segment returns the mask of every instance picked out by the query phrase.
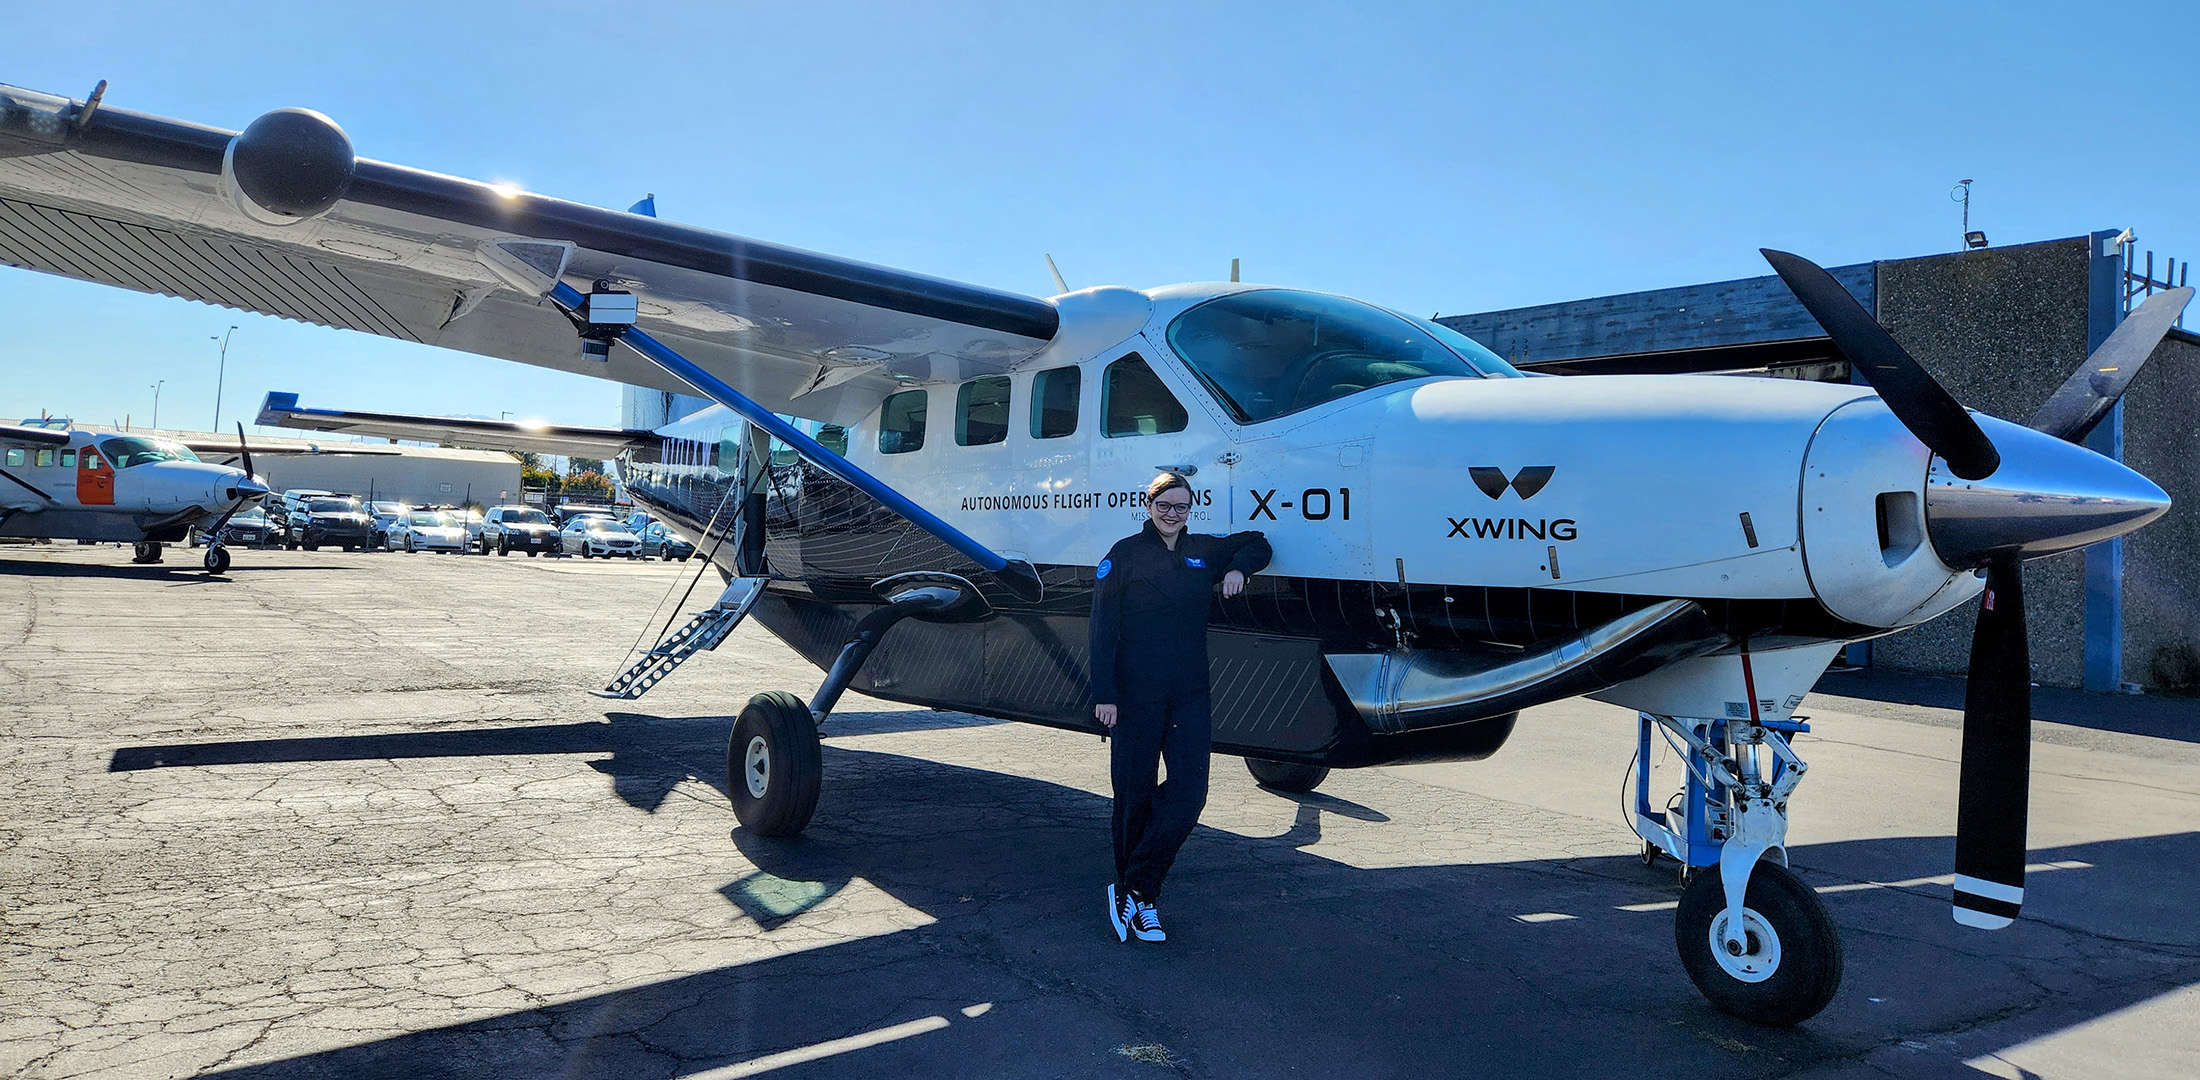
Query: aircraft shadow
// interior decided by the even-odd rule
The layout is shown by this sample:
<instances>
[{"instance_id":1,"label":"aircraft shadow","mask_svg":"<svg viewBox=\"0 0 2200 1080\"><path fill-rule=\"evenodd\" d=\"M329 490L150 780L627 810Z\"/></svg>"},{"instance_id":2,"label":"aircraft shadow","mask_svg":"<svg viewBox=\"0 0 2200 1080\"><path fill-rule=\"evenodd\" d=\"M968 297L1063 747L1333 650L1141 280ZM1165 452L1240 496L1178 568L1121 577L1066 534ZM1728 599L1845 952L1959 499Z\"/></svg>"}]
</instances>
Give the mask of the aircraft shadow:
<instances>
[{"instance_id":1,"label":"aircraft shadow","mask_svg":"<svg viewBox=\"0 0 2200 1080\"><path fill-rule=\"evenodd\" d=\"M695 779L726 794L724 752L733 717L712 715L673 718L614 711L597 722L121 747L110 755L109 773L161 768L428 758L606 753L611 757L588 764L613 779L615 793L631 807L654 813L678 784ZM960 728L1004 722L961 714L918 709L835 713L826 726L827 737Z\"/></svg>"},{"instance_id":2,"label":"aircraft shadow","mask_svg":"<svg viewBox=\"0 0 2200 1080\"><path fill-rule=\"evenodd\" d=\"M1652 1061L1659 1075L1762 1077L1859 1059L1929 1033L1957 1033L1993 1020L1997 1039L2056 1031L2200 979L2200 934L2184 908L2200 858L2200 832L2108 842L2033 853L2067 867L2033 875L2023 929L1996 936L1961 930L1948 918L1946 885L1871 885L1945 872L1953 846L1947 836L1861 841L1797 849L1793 859L1845 928L1849 980L1829 1011L1798 1030L1758 1029L1715 1013L1693 990L1673 953L1670 911L1624 909L1677 897L1673 869L1616 856L1359 868L1311 853L1331 813L1385 829L1408 828L1367 807L1332 797L1301 798L1288 831L1265 838L1200 827L1171 875L1167 945L1118 944L1103 922L1101 888L1108 876L1107 798L1049 782L828 744L825 795L808 834L786 841L732 832L727 934L769 941L860 878L934 922L812 949L808 932L768 959L216 1074L245 1077L681 1076L777 1053L841 1051L772 1075L1160 1075L1115 1048L1154 1042L1170 1048L1178 1075L1454 1076L1467 1064L1483 1075L1605 1078ZM471 742L338 743L346 753L421 747L567 747L620 731L616 753L667 788L679 778L722 772L723 718L636 722L473 733ZM907 1036L863 1046L830 1043L884 1030Z\"/></svg>"},{"instance_id":3,"label":"aircraft shadow","mask_svg":"<svg viewBox=\"0 0 2200 1080\"><path fill-rule=\"evenodd\" d=\"M2200 699L2156 694L2142 695L2100 694L2071 688L2038 686L2032 689L2032 713L2036 720L2076 727L2188 742L2200 742ZM1827 672L1813 689L1818 694L1960 711L1964 705L1964 678L1870 669Z\"/></svg>"},{"instance_id":4,"label":"aircraft shadow","mask_svg":"<svg viewBox=\"0 0 2200 1080\"><path fill-rule=\"evenodd\" d=\"M258 574L292 572L356 572L363 567L322 564L255 565L242 559L236 560L224 575L214 578L196 559L147 565L58 563L40 560L23 560L0 558L0 577L93 578L149 580L182 584L232 580Z\"/></svg>"}]
</instances>

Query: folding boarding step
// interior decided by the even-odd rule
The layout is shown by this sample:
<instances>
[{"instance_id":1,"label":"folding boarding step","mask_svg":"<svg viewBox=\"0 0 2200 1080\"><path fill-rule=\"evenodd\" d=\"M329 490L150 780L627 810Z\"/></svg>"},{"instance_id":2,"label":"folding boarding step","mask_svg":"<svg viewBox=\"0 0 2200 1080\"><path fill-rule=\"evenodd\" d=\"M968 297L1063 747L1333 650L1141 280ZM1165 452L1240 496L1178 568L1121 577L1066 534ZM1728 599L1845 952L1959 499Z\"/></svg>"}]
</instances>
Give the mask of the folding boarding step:
<instances>
[{"instance_id":1,"label":"folding boarding step","mask_svg":"<svg viewBox=\"0 0 2200 1080\"><path fill-rule=\"evenodd\" d=\"M730 582L716 603L667 636L595 695L602 697L627 700L637 699L697 652L715 649L740 623L762 594L764 578L737 578Z\"/></svg>"}]
</instances>

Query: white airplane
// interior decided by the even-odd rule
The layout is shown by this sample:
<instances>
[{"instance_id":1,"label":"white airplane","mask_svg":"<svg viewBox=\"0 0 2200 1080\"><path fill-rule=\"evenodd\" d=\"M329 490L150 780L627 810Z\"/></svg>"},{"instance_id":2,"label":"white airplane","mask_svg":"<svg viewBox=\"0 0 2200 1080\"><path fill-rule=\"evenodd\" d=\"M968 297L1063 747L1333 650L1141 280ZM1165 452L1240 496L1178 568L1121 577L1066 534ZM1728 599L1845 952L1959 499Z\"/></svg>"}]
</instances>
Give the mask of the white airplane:
<instances>
[{"instance_id":1,"label":"white airplane","mask_svg":"<svg viewBox=\"0 0 2200 1080\"><path fill-rule=\"evenodd\" d=\"M1638 779L1636 832L1691 869L1675 937L1691 979L1719 1009L1765 1024L1795 1024L1824 1008L1842 974L1841 940L1816 895L1784 867L1788 797L1802 776L1793 712L1841 646L1921 623L1985 592L1966 708L1955 917L1972 926L2008 925L2022 901L2029 719L2020 562L2126 533L2165 512L2168 497L2142 476L2076 444L2106 414L2191 292L2158 299L2133 315L2026 427L1965 411L1823 271L1789 254L1766 254L1871 387L1712 377L1527 377L1456 332L1353 299L1235 283L1082 290L1044 299L985 289L359 158L335 122L304 109L269 112L238 133L0 87L0 258L19 266L710 397L720 406L653 432L593 432L628 448L621 469L631 495L691 538L731 580L717 607L665 641L611 689L631 696L751 614L828 673L812 700L761 693L741 710L728 745L728 791L744 828L775 836L801 831L814 809L822 771L817 731L843 690L1093 733L1084 625L1097 557L1142 520L1141 487L1160 468L1191 477L1203 530L1264 529L1277 552L1271 567L1212 613L1215 745L1276 787L1310 789L1330 767L1482 758L1499 749L1524 707L1583 693L1640 711L1642 749L1657 732L1684 751L1690 777L1673 811L1653 809ZM418 437L459 422L301 409L277 398L262 420ZM483 422L466 422L465 445L500 446Z\"/></svg>"},{"instance_id":2,"label":"white airplane","mask_svg":"<svg viewBox=\"0 0 2200 1080\"><path fill-rule=\"evenodd\" d=\"M250 453L240 424L238 449L242 467L202 462L188 445L167 436L101 432L62 427L0 424L0 536L134 543L133 563L161 562L163 544L180 541L193 526L203 526L209 541L203 563L211 573L224 573L232 562L220 536L231 515L268 495L268 488L252 475Z\"/></svg>"}]
</instances>

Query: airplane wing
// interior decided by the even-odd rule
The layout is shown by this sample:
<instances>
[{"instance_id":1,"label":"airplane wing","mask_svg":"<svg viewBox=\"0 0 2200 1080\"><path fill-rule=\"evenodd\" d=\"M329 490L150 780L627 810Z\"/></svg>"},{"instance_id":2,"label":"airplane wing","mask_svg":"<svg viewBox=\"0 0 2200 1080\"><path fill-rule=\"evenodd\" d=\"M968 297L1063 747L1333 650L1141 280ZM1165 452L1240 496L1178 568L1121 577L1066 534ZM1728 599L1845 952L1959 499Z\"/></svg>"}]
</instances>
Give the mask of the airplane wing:
<instances>
[{"instance_id":1,"label":"airplane wing","mask_svg":"<svg viewBox=\"0 0 2200 1080\"><path fill-rule=\"evenodd\" d=\"M263 441L247 441L245 445L255 458L326 455L377 456L393 456L403 453L398 447L345 441L272 443ZM239 456L239 441L209 435L193 436L170 436L162 436L182 444L204 460L233 463Z\"/></svg>"},{"instance_id":2,"label":"airplane wing","mask_svg":"<svg viewBox=\"0 0 2200 1080\"><path fill-rule=\"evenodd\" d=\"M614 348L606 360L585 357L568 317L518 285L545 275L586 290L597 280L636 293L639 327L774 412L852 424L903 383L954 380L1007 370L1045 346L1059 328L1056 309L1045 300L915 274L356 157L347 136L325 117L302 110L276 110L239 133L105 106L98 90L86 102L0 85L0 263L684 393L690 387L632 352Z\"/></svg>"},{"instance_id":3,"label":"airplane wing","mask_svg":"<svg viewBox=\"0 0 2200 1080\"><path fill-rule=\"evenodd\" d=\"M69 433L64 431L0 424L0 446L45 447L66 447L70 441Z\"/></svg>"},{"instance_id":4,"label":"airplane wing","mask_svg":"<svg viewBox=\"0 0 2200 1080\"><path fill-rule=\"evenodd\" d=\"M446 446L613 459L626 451L653 449L660 441L651 430L540 424L532 422L412 415L300 407L295 393L270 392L255 422L263 426L338 432L434 442Z\"/></svg>"}]
</instances>

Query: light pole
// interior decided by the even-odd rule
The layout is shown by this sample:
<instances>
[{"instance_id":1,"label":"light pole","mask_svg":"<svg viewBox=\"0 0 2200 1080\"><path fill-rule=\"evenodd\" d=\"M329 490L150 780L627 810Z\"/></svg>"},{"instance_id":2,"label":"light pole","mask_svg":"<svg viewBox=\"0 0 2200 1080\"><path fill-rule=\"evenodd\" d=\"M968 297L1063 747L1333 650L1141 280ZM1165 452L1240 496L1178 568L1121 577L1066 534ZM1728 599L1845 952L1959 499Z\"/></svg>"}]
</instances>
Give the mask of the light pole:
<instances>
[{"instance_id":1,"label":"light pole","mask_svg":"<svg viewBox=\"0 0 2200 1080\"><path fill-rule=\"evenodd\" d=\"M216 433L220 431L219 415L226 364L226 352L230 337L238 327L233 324L219 339L221 343L220 358L217 379L217 391L215 404L213 425L210 430Z\"/></svg>"},{"instance_id":2,"label":"light pole","mask_svg":"<svg viewBox=\"0 0 2200 1080\"><path fill-rule=\"evenodd\" d=\"M151 387L154 391L154 402L153 409L152 430L157 434L158 428L158 407L160 391L165 382L164 378L158 381Z\"/></svg>"}]
</instances>

